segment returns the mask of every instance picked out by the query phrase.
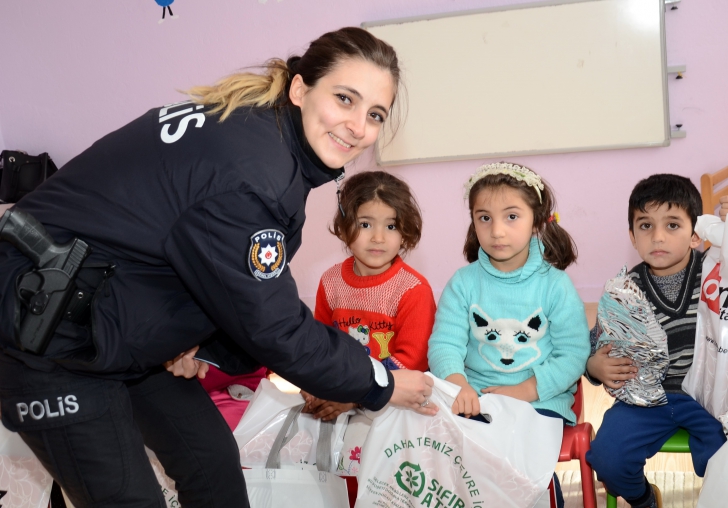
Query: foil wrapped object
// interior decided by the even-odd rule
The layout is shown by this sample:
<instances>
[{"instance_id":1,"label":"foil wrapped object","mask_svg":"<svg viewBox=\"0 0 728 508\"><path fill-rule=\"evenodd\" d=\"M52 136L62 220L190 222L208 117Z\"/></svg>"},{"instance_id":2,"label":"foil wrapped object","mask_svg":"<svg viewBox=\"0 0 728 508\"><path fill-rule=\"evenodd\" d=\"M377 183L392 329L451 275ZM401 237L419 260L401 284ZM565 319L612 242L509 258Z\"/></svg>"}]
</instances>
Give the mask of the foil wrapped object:
<instances>
[{"instance_id":1,"label":"foil wrapped object","mask_svg":"<svg viewBox=\"0 0 728 508\"><path fill-rule=\"evenodd\" d=\"M628 274L626 265L615 278L609 280L605 285L605 292L600 300L597 312L598 324L601 333L596 348L612 344L609 357L626 357L632 360L638 369L637 377L626 381L620 389L605 388L611 395L628 404L646 407L664 405L667 401L665 393L661 384L665 377L669 364L669 358L666 334L656 319L650 303L644 294Z\"/></svg>"}]
</instances>

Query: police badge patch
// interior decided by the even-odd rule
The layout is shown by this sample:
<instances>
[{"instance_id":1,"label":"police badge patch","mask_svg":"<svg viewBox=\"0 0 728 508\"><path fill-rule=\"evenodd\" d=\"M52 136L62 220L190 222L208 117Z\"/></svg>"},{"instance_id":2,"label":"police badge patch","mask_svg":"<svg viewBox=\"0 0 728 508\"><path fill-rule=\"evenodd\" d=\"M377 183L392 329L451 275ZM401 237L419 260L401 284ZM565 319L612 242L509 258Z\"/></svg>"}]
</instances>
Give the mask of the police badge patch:
<instances>
[{"instance_id":1,"label":"police badge patch","mask_svg":"<svg viewBox=\"0 0 728 508\"><path fill-rule=\"evenodd\" d=\"M256 279L261 281L276 278L280 275L285 267L286 261L285 243L284 242L285 235L278 230L267 229L258 232L251 236L251 243L248 256L248 260L249 268L252 274Z\"/></svg>"}]
</instances>

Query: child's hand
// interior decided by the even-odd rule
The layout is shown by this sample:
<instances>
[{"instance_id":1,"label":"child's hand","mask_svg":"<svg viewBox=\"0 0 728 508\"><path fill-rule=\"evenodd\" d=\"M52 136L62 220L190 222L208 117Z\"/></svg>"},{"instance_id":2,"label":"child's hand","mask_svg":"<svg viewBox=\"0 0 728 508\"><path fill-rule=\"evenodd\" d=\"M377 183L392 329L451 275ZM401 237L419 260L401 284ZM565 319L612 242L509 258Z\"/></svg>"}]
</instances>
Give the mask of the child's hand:
<instances>
[{"instance_id":1,"label":"child's hand","mask_svg":"<svg viewBox=\"0 0 728 508\"><path fill-rule=\"evenodd\" d=\"M723 196L721 197L720 198L720 206L719 213L721 220L726 221L726 216L728 213L728 196Z\"/></svg>"},{"instance_id":2,"label":"child's hand","mask_svg":"<svg viewBox=\"0 0 728 508\"><path fill-rule=\"evenodd\" d=\"M519 384L511 386L493 386L481 389L481 392L486 394L490 393L509 396L527 402L532 402L538 400L537 384L535 376L534 376Z\"/></svg>"},{"instance_id":3,"label":"child's hand","mask_svg":"<svg viewBox=\"0 0 728 508\"><path fill-rule=\"evenodd\" d=\"M602 382L606 386L613 389L618 389L622 387L625 381L636 377L638 370L634 365L630 359L623 357L609 357L608 355L612 348L612 344L608 344L598 350L587 362L587 371L592 378Z\"/></svg>"},{"instance_id":4,"label":"child's hand","mask_svg":"<svg viewBox=\"0 0 728 508\"><path fill-rule=\"evenodd\" d=\"M323 421L328 421L335 420L339 415L357 407L357 404L353 403L341 403L330 401L323 401L323 403L317 407L316 411L312 416L316 419L320 419Z\"/></svg>"},{"instance_id":5,"label":"child's hand","mask_svg":"<svg viewBox=\"0 0 728 508\"><path fill-rule=\"evenodd\" d=\"M305 403L302 413L310 414L315 412L319 407L327 401L318 398L301 389L300 393L303 398Z\"/></svg>"},{"instance_id":6,"label":"child's hand","mask_svg":"<svg viewBox=\"0 0 728 508\"><path fill-rule=\"evenodd\" d=\"M460 374L452 374L445 379L445 380L462 387L452 407L452 412L455 414L463 414L468 418L469 418L480 413L480 409L479 396L475 390L469 385L465 377Z\"/></svg>"},{"instance_id":7,"label":"child's hand","mask_svg":"<svg viewBox=\"0 0 728 508\"><path fill-rule=\"evenodd\" d=\"M340 414L356 408L357 404L353 403L339 403L320 399L302 390L300 393L303 398L305 403L302 413L312 414L315 419L322 419L322 421L328 421L336 419Z\"/></svg>"},{"instance_id":8,"label":"child's hand","mask_svg":"<svg viewBox=\"0 0 728 508\"><path fill-rule=\"evenodd\" d=\"M204 379L209 369L209 364L193 359L199 349L199 345L195 347L188 351L180 354L172 360L165 362L163 365L167 371L171 372L175 376L189 379L196 376L200 379Z\"/></svg>"}]
</instances>

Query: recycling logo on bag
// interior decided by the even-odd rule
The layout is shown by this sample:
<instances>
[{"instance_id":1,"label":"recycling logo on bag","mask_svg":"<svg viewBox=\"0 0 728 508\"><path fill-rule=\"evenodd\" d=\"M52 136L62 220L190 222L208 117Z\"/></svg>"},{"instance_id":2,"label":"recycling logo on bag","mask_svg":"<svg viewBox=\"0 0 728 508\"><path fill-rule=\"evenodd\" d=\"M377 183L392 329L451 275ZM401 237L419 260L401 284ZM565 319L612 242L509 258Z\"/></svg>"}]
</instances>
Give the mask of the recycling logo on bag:
<instances>
[{"instance_id":1,"label":"recycling logo on bag","mask_svg":"<svg viewBox=\"0 0 728 508\"><path fill-rule=\"evenodd\" d=\"M399 469L394 475L398 485L407 493L417 498L423 492L425 485L425 475L418 464L414 464L406 461L400 465Z\"/></svg>"}]
</instances>

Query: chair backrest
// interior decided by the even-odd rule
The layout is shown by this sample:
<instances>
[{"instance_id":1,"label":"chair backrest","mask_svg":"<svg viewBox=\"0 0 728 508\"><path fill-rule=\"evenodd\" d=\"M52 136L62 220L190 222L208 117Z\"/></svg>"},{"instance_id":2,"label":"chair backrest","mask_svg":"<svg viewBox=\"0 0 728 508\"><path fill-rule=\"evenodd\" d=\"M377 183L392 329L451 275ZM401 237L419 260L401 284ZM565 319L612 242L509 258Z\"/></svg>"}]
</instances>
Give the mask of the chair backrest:
<instances>
[{"instance_id":1,"label":"chair backrest","mask_svg":"<svg viewBox=\"0 0 728 508\"><path fill-rule=\"evenodd\" d=\"M576 415L577 419L576 424L583 423L584 418L583 415L583 407L584 403L583 398L582 382L583 378L579 378L577 382L577 389L574 395L574 403L572 409Z\"/></svg>"},{"instance_id":2,"label":"chair backrest","mask_svg":"<svg viewBox=\"0 0 728 508\"><path fill-rule=\"evenodd\" d=\"M715 187L727 179L728 179L728 166L714 173L703 174L701 177L701 195L703 203L703 214L714 214L716 208L719 204L719 201L722 196L728 196L728 186L725 186L716 191ZM706 240L705 245L706 250L710 245Z\"/></svg>"}]
</instances>

